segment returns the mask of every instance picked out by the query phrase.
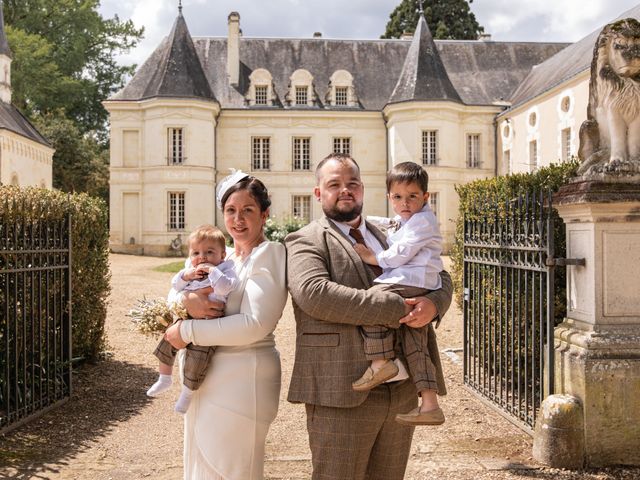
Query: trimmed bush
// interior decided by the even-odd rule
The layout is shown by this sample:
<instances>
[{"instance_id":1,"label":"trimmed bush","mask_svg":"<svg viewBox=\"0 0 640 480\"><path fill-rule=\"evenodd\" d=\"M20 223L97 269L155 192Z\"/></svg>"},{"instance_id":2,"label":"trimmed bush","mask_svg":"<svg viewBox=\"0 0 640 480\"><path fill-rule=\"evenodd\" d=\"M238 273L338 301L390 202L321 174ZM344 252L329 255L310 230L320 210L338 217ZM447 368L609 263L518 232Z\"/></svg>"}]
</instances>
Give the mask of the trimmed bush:
<instances>
[{"instance_id":1,"label":"trimmed bush","mask_svg":"<svg viewBox=\"0 0 640 480\"><path fill-rule=\"evenodd\" d=\"M475 181L464 185L455 186L460 199L454 244L451 251L452 267L451 273L454 285L455 297L458 305L462 306L463 278L463 245L464 221L465 215L468 220L480 219L495 212L495 205L504 205L510 200L525 192L550 190L555 192L577 174L578 161L564 163L541 168L534 173L516 174ZM566 274L565 269L557 268L555 278L555 286L556 296L555 301L556 323L562 320L566 313ZM556 257L564 257L566 252L564 223L558 218L555 222L555 229L554 236Z\"/></svg>"},{"instance_id":2,"label":"trimmed bush","mask_svg":"<svg viewBox=\"0 0 640 480\"><path fill-rule=\"evenodd\" d=\"M83 194L67 194L59 191L30 187L0 186L0 211L6 220L29 222L42 218L57 220L62 219L68 212L71 216L72 234L72 341L74 358L81 358L88 361L96 360L105 347L105 328L107 298L110 291L110 275L108 261L108 226L107 207L103 200Z\"/></svg>"},{"instance_id":3,"label":"trimmed bush","mask_svg":"<svg viewBox=\"0 0 640 480\"><path fill-rule=\"evenodd\" d=\"M290 233L298 230L307 224L306 221L296 218L288 217L279 222L273 218L268 218L265 225L265 235L268 240L283 243L286 236Z\"/></svg>"}]
</instances>

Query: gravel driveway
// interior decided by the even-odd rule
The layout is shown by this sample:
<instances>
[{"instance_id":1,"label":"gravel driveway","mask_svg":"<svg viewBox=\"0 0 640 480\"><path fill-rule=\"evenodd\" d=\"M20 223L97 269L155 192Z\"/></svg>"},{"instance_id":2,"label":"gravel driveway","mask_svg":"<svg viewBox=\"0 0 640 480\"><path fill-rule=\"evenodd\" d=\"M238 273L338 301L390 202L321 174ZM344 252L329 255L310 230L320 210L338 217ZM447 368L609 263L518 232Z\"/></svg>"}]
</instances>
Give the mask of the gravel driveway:
<instances>
[{"instance_id":1,"label":"gravel driveway","mask_svg":"<svg viewBox=\"0 0 640 480\"><path fill-rule=\"evenodd\" d=\"M138 297L165 296L172 274L155 272L151 268L168 263L168 259L119 255L110 255L113 287L107 322L108 353L98 365L86 365L75 371L73 396L69 402L9 434L0 438L0 479L88 479L92 480L181 479L182 418L171 409L178 394L179 384L163 397L151 400L145 396L145 390L155 380L156 362L151 353L157 341L131 331L126 313ZM462 385L462 366L455 357L442 356L450 393L441 402L448 421L441 427L424 427L416 430L406 479L442 478L447 479L640 479L640 469L612 469L574 473L542 468L531 460L531 438L471 395ZM292 310L289 303L276 331L276 339L283 365L283 388L279 414L270 431L266 448L266 478L271 479L309 479L311 470L303 406L288 404L285 399L293 361L295 328ZM437 332L441 349L462 347L462 317L455 308L445 318Z\"/></svg>"}]
</instances>

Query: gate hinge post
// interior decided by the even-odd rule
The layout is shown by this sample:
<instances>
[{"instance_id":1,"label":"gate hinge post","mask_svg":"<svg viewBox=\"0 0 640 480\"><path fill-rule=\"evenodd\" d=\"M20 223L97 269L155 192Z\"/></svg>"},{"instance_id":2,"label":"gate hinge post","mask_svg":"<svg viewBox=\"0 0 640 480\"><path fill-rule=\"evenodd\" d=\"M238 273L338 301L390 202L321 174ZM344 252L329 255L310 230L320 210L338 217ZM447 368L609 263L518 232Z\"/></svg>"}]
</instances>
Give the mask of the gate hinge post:
<instances>
[{"instance_id":1,"label":"gate hinge post","mask_svg":"<svg viewBox=\"0 0 640 480\"><path fill-rule=\"evenodd\" d=\"M578 266L585 266L586 262L585 258L546 258L546 266L571 266L569 265Z\"/></svg>"}]
</instances>

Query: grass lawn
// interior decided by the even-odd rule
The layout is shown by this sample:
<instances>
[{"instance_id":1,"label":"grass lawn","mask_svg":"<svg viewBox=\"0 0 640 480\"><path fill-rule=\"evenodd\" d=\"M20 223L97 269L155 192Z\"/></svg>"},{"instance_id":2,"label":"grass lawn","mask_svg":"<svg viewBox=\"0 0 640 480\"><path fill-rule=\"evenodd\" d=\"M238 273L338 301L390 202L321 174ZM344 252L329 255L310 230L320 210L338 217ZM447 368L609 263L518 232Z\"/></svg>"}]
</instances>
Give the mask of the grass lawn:
<instances>
[{"instance_id":1,"label":"grass lawn","mask_svg":"<svg viewBox=\"0 0 640 480\"><path fill-rule=\"evenodd\" d=\"M153 271L161 272L176 273L180 271L184 266L184 260L180 260L182 261L173 262L161 265L154 268L153 267Z\"/></svg>"}]
</instances>

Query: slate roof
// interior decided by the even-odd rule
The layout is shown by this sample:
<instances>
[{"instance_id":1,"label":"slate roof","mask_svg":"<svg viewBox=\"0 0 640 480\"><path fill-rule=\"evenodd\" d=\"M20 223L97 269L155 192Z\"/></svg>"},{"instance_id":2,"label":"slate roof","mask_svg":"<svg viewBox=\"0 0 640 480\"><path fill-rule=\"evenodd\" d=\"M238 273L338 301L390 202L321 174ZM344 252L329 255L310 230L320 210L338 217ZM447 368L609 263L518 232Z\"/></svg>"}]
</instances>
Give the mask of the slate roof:
<instances>
[{"instance_id":1,"label":"slate roof","mask_svg":"<svg viewBox=\"0 0 640 480\"><path fill-rule=\"evenodd\" d=\"M396 85L389 99L389 103L394 103L410 101L449 100L461 103L461 99L451 82L443 64L424 16L421 14L409 49L405 58L404 64Z\"/></svg>"},{"instance_id":2,"label":"slate roof","mask_svg":"<svg viewBox=\"0 0 640 480\"><path fill-rule=\"evenodd\" d=\"M3 2L0 0L0 53L11 57L12 53L9 46L5 32L4 25L3 6Z\"/></svg>"},{"instance_id":3,"label":"slate roof","mask_svg":"<svg viewBox=\"0 0 640 480\"><path fill-rule=\"evenodd\" d=\"M362 110L381 111L388 102L398 82L408 53L413 42L406 40L344 40L317 38L301 39L259 38L240 37L240 81L237 87L230 86L226 72L227 52L227 38L206 37L192 39L213 96L226 109L247 109L245 94L249 86L249 76L254 69L263 68L271 73L278 100L275 107L251 107L256 109L283 108L292 73L299 68L307 69L314 77L314 84L320 107L331 109L352 109L355 107L326 107L324 103L331 75L338 69L348 70L354 77L355 92ZM489 105L509 98L534 65L541 63L568 45L563 43L508 42L435 40L435 46L455 91L463 103L469 105ZM162 59L166 57L170 39L165 39L125 87L109 100L138 100L155 96L151 85L157 84L156 73L160 68ZM176 77L174 82L166 81L162 96L181 97L180 90L183 86L180 78L189 76L184 74ZM293 107L289 109L308 109L313 107Z\"/></svg>"},{"instance_id":4,"label":"slate roof","mask_svg":"<svg viewBox=\"0 0 640 480\"><path fill-rule=\"evenodd\" d=\"M126 87L127 94L130 98L143 99L157 97L199 98L215 101L209 82L204 72L183 16L180 12L175 22L171 32L138 71ZM117 99L121 91L111 99Z\"/></svg>"},{"instance_id":5,"label":"slate roof","mask_svg":"<svg viewBox=\"0 0 640 480\"><path fill-rule=\"evenodd\" d=\"M12 105L0 101L0 129L4 129L8 130L51 148L53 147L46 138L40 134L37 130L21 112Z\"/></svg>"},{"instance_id":6,"label":"slate roof","mask_svg":"<svg viewBox=\"0 0 640 480\"><path fill-rule=\"evenodd\" d=\"M511 97L512 109L551 89L584 71L590 69L593 56L593 50L598 36L604 25L595 31L538 65L530 72ZM617 17L611 22L630 17L640 20L640 4Z\"/></svg>"}]
</instances>

